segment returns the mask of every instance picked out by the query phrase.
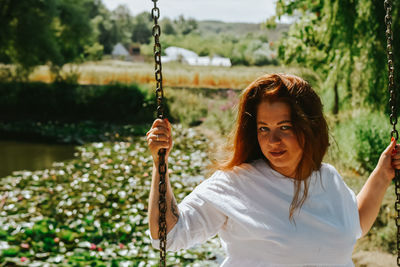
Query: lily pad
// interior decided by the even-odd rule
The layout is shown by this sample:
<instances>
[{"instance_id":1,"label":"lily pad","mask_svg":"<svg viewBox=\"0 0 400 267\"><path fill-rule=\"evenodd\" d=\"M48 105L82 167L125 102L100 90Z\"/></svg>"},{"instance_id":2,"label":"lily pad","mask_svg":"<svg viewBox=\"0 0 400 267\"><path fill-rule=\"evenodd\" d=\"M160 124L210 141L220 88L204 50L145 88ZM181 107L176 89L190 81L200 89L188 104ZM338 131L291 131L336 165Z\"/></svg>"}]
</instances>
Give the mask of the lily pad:
<instances>
[{"instance_id":1,"label":"lily pad","mask_svg":"<svg viewBox=\"0 0 400 267\"><path fill-rule=\"evenodd\" d=\"M0 247L1 253L0 261L11 258L20 264L20 257L24 256L36 262L62 264L62 266L96 266L101 263L106 265L117 264L131 266L151 266L158 263L159 251L152 248L148 232L147 204L151 182L152 160L144 137L132 137L128 143L122 141L87 144L77 148L76 158L72 160L53 164L51 169L30 172L22 171L0 180L0 194L9 194L6 205L12 208L1 211L5 214L0 216L0 240L4 240ZM209 163L207 156L207 139L192 129L185 129L178 125L174 125L174 147L170 157L170 178L177 201L182 200L199 183L205 179L204 169ZM184 252L168 253L168 265L187 265L199 260L204 264L215 263L216 255L224 254L218 240L214 238L205 244ZM29 251L21 251L19 246L22 242L30 245ZM91 249L93 243L97 248Z\"/></svg>"}]
</instances>

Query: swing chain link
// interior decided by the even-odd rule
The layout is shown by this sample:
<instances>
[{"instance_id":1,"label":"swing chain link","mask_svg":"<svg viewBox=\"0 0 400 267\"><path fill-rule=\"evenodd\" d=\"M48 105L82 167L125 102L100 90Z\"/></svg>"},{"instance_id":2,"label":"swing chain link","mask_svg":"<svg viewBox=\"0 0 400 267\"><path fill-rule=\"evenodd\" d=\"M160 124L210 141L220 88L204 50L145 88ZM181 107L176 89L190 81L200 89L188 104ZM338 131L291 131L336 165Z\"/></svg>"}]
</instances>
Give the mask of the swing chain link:
<instances>
[{"instance_id":1,"label":"swing chain link","mask_svg":"<svg viewBox=\"0 0 400 267\"><path fill-rule=\"evenodd\" d=\"M397 120L396 107L394 76L393 50L392 41L393 41L392 24L392 0L385 0L384 5L386 13L385 17L386 31L387 46L388 72L388 88L390 95L389 103L390 107L390 122L393 127L391 132L391 136L397 141L399 137L398 131L396 129ZM395 186L396 200L395 205L396 215L397 237L397 266L400 266L400 171L396 169L394 178Z\"/></svg>"},{"instance_id":2,"label":"swing chain link","mask_svg":"<svg viewBox=\"0 0 400 267\"><path fill-rule=\"evenodd\" d=\"M393 137L397 140L399 136L398 135L398 131L396 130L397 118L395 102L395 97L394 74L393 53L392 40L393 42L392 23L392 16L391 18L392 5L391 0L385 0L384 4L385 4L386 15L385 17L386 31L387 47L388 69L388 88L390 95L389 103L391 111L390 118L390 123L392 124L393 128L391 135Z\"/></svg>"},{"instance_id":3,"label":"swing chain link","mask_svg":"<svg viewBox=\"0 0 400 267\"><path fill-rule=\"evenodd\" d=\"M160 180L159 183L159 229L160 251L160 261L159 266L166 267L166 237L167 233L166 214L167 207L166 202L166 177L167 167L165 161L166 149L160 149L158 153L159 157L159 164L158 168ZM152 30L152 34L154 38L154 47L155 71L156 89L157 111L157 118L164 119L163 97L162 76L161 53L161 45L159 39L161 33L161 29L158 23L158 20L160 16L160 11L157 5L157 0L151 0L155 3L151 13L154 23Z\"/></svg>"},{"instance_id":4,"label":"swing chain link","mask_svg":"<svg viewBox=\"0 0 400 267\"><path fill-rule=\"evenodd\" d=\"M163 119L164 116L163 111L163 99L162 76L161 53L161 45L159 39L161 33L161 29L158 23L158 20L160 16L160 12L158 7L156 5L158 0L152 0L154 3L154 7L152 10L152 16L154 23L152 30L152 34L155 40L153 49L155 62L155 74L156 86L157 108L157 118Z\"/></svg>"}]
</instances>

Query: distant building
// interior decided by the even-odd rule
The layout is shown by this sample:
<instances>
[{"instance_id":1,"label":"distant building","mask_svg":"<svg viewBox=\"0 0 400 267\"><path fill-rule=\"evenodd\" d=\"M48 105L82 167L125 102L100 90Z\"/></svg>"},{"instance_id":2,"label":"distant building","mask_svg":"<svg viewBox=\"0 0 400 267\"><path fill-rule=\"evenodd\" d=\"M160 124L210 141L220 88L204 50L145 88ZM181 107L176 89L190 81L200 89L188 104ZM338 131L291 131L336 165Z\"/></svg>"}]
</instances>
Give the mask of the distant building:
<instances>
[{"instance_id":1,"label":"distant building","mask_svg":"<svg viewBox=\"0 0 400 267\"><path fill-rule=\"evenodd\" d=\"M130 54L126 48L120 43L117 43L113 48L113 50L111 54L113 59L117 59L130 60Z\"/></svg>"},{"instance_id":2,"label":"distant building","mask_svg":"<svg viewBox=\"0 0 400 267\"><path fill-rule=\"evenodd\" d=\"M131 60L135 62L144 62L145 60L145 58L142 54L141 56L140 44L135 43L131 45L129 49L129 52L131 56Z\"/></svg>"},{"instance_id":3,"label":"distant building","mask_svg":"<svg viewBox=\"0 0 400 267\"><path fill-rule=\"evenodd\" d=\"M195 52L182 48L172 46L165 49L166 56L162 56L162 62L168 62L175 61L191 65L204 66L220 66L229 67L232 65L229 58L224 58L219 56L209 57L199 57Z\"/></svg>"}]
</instances>

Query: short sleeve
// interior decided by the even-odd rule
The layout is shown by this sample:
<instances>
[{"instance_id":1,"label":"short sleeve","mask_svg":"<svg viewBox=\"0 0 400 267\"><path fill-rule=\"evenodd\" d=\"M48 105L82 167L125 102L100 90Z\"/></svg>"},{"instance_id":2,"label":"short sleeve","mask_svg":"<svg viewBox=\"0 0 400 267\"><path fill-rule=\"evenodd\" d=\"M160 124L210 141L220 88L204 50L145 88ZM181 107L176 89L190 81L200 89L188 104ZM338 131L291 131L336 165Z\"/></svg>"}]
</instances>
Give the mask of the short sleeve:
<instances>
[{"instance_id":1,"label":"short sleeve","mask_svg":"<svg viewBox=\"0 0 400 267\"><path fill-rule=\"evenodd\" d=\"M349 200L348 213L350 218L352 218L354 224L355 234L356 239L358 239L362 237L362 229L361 227L359 214L358 207L357 198L353 190L348 187L343 180L343 183L347 189L349 193Z\"/></svg>"},{"instance_id":2,"label":"short sleeve","mask_svg":"<svg viewBox=\"0 0 400 267\"><path fill-rule=\"evenodd\" d=\"M341 196L340 199L341 199L343 208L348 222L352 227L355 238L357 239L361 238L362 234L362 230L361 228L359 215L357 199L356 195L353 190L349 188L341 176L333 166L326 164L328 167L332 177L337 189Z\"/></svg>"},{"instance_id":3,"label":"short sleeve","mask_svg":"<svg viewBox=\"0 0 400 267\"><path fill-rule=\"evenodd\" d=\"M217 234L226 221L227 217L222 210L215 205L216 198L220 189L214 175L205 181L204 181L193 190L178 206L179 214L179 218L176 224L167 235L167 245L166 249L169 251L177 251L180 249L186 249L198 244L203 243ZM158 239L154 239L150 236L153 248L159 249L160 245L160 241Z\"/></svg>"}]
</instances>

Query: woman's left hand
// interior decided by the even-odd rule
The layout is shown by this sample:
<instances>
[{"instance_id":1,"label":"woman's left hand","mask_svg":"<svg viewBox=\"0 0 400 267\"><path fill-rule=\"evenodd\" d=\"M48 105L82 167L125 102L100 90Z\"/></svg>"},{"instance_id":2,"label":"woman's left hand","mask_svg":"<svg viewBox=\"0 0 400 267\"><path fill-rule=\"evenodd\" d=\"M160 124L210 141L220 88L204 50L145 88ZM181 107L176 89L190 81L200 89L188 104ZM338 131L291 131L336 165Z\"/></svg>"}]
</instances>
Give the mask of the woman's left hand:
<instances>
[{"instance_id":1,"label":"woman's left hand","mask_svg":"<svg viewBox=\"0 0 400 267\"><path fill-rule=\"evenodd\" d=\"M391 181L395 176L395 169L400 169L400 146L398 143L396 146L396 141L393 137L392 140L389 146L382 153L375 169L376 172L380 173L380 176L383 177L389 181Z\"/></svg>"}]
</instances>

